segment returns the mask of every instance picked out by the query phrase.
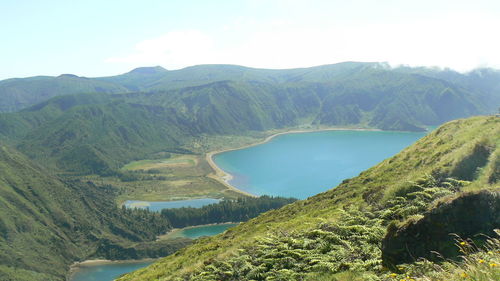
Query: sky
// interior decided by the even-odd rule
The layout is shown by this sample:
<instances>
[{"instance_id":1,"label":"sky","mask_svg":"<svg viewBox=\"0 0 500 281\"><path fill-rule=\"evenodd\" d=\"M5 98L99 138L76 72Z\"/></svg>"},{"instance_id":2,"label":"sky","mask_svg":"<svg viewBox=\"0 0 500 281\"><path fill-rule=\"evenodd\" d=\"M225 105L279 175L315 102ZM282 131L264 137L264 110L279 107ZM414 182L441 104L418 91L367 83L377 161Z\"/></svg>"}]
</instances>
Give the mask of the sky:
<instances>
[{"instance_id":1,"label":"sky","mask_svg":"<svg viewBox=\"0 0 500 281\"><path fill-rule=\"evenodd\" d=\"M136 0L0 0L0 79L69 73L89 77L117 75L138 67L159 65L171 70L199 64L236 64L251 67L276 69L306 67L349 61L371 61L387 62L394 66L398 65L447 67L463 72L479 67L500 68L500 0L460 0L297 0Z\"/></svg>"}]
</instances>

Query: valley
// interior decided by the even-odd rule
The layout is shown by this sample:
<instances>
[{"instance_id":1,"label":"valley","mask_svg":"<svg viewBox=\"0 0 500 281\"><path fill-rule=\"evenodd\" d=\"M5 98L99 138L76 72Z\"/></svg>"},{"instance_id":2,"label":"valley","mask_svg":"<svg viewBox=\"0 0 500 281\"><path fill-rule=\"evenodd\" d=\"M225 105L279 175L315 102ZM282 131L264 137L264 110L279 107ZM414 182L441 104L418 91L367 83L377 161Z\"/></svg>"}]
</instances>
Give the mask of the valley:
<instances>
[{"instance_id":1,"label":"valley","mask_svg":"<svg viewBox=\"0 0 500 281\"><path fill-rule=\"evenodd\" d=\"M278 133L273 131L261 133L269 136L261 140L248 138L247 141L254 140L251 144L240 146L235 141L225 150L201 154L168 154L169 158L152 159L133 161L123 166L118 177L86 176L81 178L98 184L115 186L119 195L115 198L119 207L127 200L156 202L165 201L202 200L206 198L219 199L233 199L242 196L270 195L288 197L305 198L323 191L331 187L394 154L426 134L421 132L391 132L361 129L337 128L326 128L315 130L298 130L291 129ZM247 178L255 176L257 183L245 183L224 171L235 173ZM278 179L288 178L288 182L275 183L272 179ZM302 193L303 185L308 185L308 193ZM338 172L334 175L329 175L332 168ZM267 173L262 179L258 179L262 172ZM140 203L132 203L140 208ZM322 167L329 168L323 172ZM281 166L281 170L273 169ZM219 150L222 143L218 142ZM206 145L206 150L211 146ZM291 189L297 189L294 193Z\"/></svg>"},{"instance_id":2,"label":"valley","mask_svg":"<svg viewBox=\"0 0 500 281\"><path fill-rule=\"evenodd\" d=\"M500 24L500 1L413 1L333 0L99 1L27 0L0 1L2 41L0 52L0 281L494 281L500 280L500 38L496 35Z\"/></svg>"},{"instance_id":3,"label":"valley","mask_svg":"<svg viewBox=\"0 0 500 281\"><path fill-rule=\"evenodd\" d=\"M324 190L320 189L314 189L314 186L322 187L317 182L325 181L329 184L334 185L345 179L354 176L365 168L359 167L352 161L359 158L360 163L369 167L385 158L389 157L412 142L424 135L424 133L396 132L389 132L369 130L349 130L336 128L319 131L305 131L274 134L262 141L237 149L230 149L226 152L208 153L206 159L230 153L247 153L246 156L235 156L252 168L259 167L268 172L275 178L293 178L293 181L300 183L295 188L301 195L308 191L312 196ZM198 161L193 160L192 155L186 156L173 156L169 159L147 160L136 161L126 165L123 169L128 169L137 171L149 169L164 169L174 166L184 169L192 168ZM196 238L202 235L216 235L235 224L223 225L196 226L173 230L159 238L162 239L170 239L179 237ZM269 189L261 190L262 194L273 194L273 180L267 178L265 186ZM313 177L308 177L305 167L312 167L316 172ZM333 156L339 155L339 153L345 154L345 159L334 157L329 164L324 161ZM272 195L290 196L290 190L284 190ZM238 161L223 167L238 169ZM282 176L273 167L286 167ZM283 163L279 165L273 158L276 153ZM338 172L333 179L329 177L332 168ZM228 180L227 175L219 173L219 180ZM289 188L294 186L290 181L284 184ZM159 211L159 207L153 206L150 210ZM328 170L322 171L318 169L328 166ZM293 159L282 155L295 155ZM343 175L342 168L350 172ZM265 163L273 163L270 167L265 166ZM131 263L131 270L135 269L135 265ZM311 161L321 159L321 163ZM297 171L291 171L293 165ZM191 201L182 201L185 205ZM307 150L314 146L314 151ZM266 144L273 147L264 148ZM293 164L289 167L284 163ZM254 150L265 149L261 152ZM255 163L256 159L262 163ZM239 172L240 176L246 174ZM215 171L220 167L215 166ZM251 169L246 172L251 174ZM108 271L104 267L103 272Z\"/></svg>"},{"instance_id":4,"label":"valley","mask_svg":"<svg viewBox=\"0 0 500 281\"><path fill-rule=\"evenodd\" d=\"M494 116L459 119L427 134L426 129L454 119L493 113L499 100L496 70L482 69L466 74L417 68L388 68L379 63L348 62L302 69L269 70L227 65L201 65L173 71L156 68L143 68L118 76L94 78L68 76L0 81L0 100L5 106L0 114L0 165L0 214L0 279L19 281L64 280L72 263L94 259L117 260L139 260L177 254L160 261L162 270L147 268L126 276L122 280L151 280L151 276L175 276L176 280L206 280L230 278L209 266L224 263L227 272L244 272L237 278L261 278L292 274L286 278L313 278L317 274L334 275L352 267L364 274L380 274L381 254L377 249L390 222L424 214L435 200L463 192L497 188L496 143L498 125ZM301 259L303 274L287 268L273 270L272 264L260 264L266 257L254 256L256 250L265 255L269 244L280 248L294 238L307 257L319 257L317 268ZM199 225L227 223L244 222L212 238L192 239L188 235L156 239L176 228L198 229ZM354 241L346 240L344 250L330 240L340 228L344 236L361 227L361 233L374 235ZM421 190L417 198L392 195L409 182L420 182L421 178L427 179L409 189ZM176 202L182 206L196 202L196 208L160 209ZM469 153L470 146L482 141L487 145L478 145L480 159ZM237 261L247 262L248 255L257 262L242 271ZM324 260L322 254L338 249L337 260ZM392 199L412 201L408 210L395 203ZM359 256L350 256L350 249L362 247ZM261 196L265 194L297 198L301 200ZM392 208L390 214L381 214L383 206ZM86 87L67 91L72 84ZM42 96L41 85L52 93ZM362 225L352 225L350 218L355 218ZM301 242L315 246L303 250ZM346 207L360 208L361 213Z\"/></svg>"}]
</instances>

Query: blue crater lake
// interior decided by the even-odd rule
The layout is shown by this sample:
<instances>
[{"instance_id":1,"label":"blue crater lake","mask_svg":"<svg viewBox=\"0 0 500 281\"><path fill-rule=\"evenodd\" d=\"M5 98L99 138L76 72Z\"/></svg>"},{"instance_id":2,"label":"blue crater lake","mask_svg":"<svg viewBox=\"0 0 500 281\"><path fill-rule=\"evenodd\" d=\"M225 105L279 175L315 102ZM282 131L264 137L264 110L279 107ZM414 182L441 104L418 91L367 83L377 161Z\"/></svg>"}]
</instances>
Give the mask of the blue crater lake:
<instances>
[{"instance_id":1,"label":"blue crater lake","mask_svg":"<svg viewBox=\"0 0 500 281\"><path fill-rule=\"evenodd\" d=\"M140 208L144 209L148 208L151 211L159 212L163 209L175 208L190 207L199 208L211 204L218 203L221 199L204 198L200 199L181 200L175 201L148 201L128 200L124 203L125 207L130 208Z\"/></svg>"},{"instance_id":2,"label":"blue crater lake","mask_svg":"<svg viewBox=\"0 0 500 281\"><path fill-rule=\"evenodd\" d=\"M238 188L256 195L288 196L303 199L334 187L339 184L342 180L356 176L361 172L394 155L426 134L425 132L354 131L323 131L319 132L285 134L276 137L267 143L239 150L230 151L214 155L214 162L222 169L234 177L229 183ZM132 262L130 263L118 263L80 267L70 281L110 281L125 273L130 272L150 264L152 262ZM162 202L128 201L124 204L128 207L148 207L152 210L158 211L164 208L175 208L191 206L198 207L218 202L218 199L196 199L190 200ZM203 236L209 236L224 232L235 224L220 224L185 228L172 233L172 237L186 237L194 239Z\"/></svg>"},{"instance_id":3,"label":"blue crater lake","mask_svg":"<svg viewBox=\"0 0 500 281\"><path fill-rule=\"evenodd\" d=\"M277 136L266 143L238 150L227 151L213 156L214 162L223 170L234 177L228 183L242 190L257 195L267 195L291 197L303 199L327 190L338 185L342 180L356 176L361 172L394 155L426 134L426 132L363 131L351 130L335 130L304 133L292 133Z\"/></svg>"}]
</instances>

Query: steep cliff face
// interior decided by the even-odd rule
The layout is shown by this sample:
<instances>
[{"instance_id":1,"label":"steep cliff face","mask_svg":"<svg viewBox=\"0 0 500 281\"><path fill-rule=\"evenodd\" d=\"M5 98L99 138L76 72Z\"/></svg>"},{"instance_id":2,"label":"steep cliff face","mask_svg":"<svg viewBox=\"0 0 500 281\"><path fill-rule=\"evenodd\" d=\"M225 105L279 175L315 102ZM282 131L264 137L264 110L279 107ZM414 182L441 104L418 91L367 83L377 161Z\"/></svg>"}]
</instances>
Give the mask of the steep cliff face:
<instances>
[{"instance_id":1,"label":"steep cliff face","mask_svg":"<svg viewBox=\"0 0 500 281\"><path fill-rule=\"evenodd\" d=\"M474 244L481 245L489 237L494 237L494 229L500 228L500 190L486 190L464 194L452 200L439 204L434 208L425 213L420 219L414 220L410 219L400 227L393 225L389 226L387 233L382 242L382 254L383 264L390 268L396 268L395 265L414 262L420 258L424 258L432 260L442 260L442 258L455 258L461 254L455 244L458 237L470 239Z\"/></svg>"}]
</instances>

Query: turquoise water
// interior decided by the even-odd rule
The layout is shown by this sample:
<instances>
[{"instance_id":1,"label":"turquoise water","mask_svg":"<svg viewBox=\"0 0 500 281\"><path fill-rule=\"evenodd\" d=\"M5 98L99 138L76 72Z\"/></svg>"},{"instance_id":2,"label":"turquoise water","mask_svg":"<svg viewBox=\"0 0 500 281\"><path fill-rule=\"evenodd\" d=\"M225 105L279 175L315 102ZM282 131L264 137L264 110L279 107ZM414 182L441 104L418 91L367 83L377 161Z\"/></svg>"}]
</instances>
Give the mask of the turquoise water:
<instances>
[{"instance_id":1,"label":"turquoise water","mask_svg":"<svg viewBox=\"0 0 500 281\"><path fill-rule=\"evenodd\" d=\"M88 265L79 267L79 270L72 276L71 281L110 281L115 279L122 274L128 273L147 266L154 262L152 261L140 261L142 262L133 261L131 262L125 262L96 265ZM195 239L204 236L212 236L223 232L229 228L237 225L237 224L229 224L210 225L193 227L184 229L178 232L174 237L185 237Z\"/></svg>"},{"instance_id":2,"label":"turquoise water","mask_svg":"<svg viewBox=\"0 0 500 281\"><path fill-rule=\"evenodd\" d=\"M136 261L132 262L124 262L107 264L99 265L91 265L79 267L79 270L72 276L71 281L111 281L115 279L121 275L150 265L154 261L146 261L139 262Z\"/></svg>"},{"instance_id":3,"label":"turquoise water","mask_svg":"<svg viewBox=\"0 0 500 281\"><path fill-rule=\"evenodd\" d=\"M302 199L329 189L339 184L342 180L353 177L383 160L394 155L426 134L424 133L371 131L325 131L321 132L280 135L264 144L240 150L231 151L215 155L214 160L217 165L234 177L230 183L239 188L254 194L261 195L266 194L271 195L290 196ZM112 264L83 267L70 281L109 281L124 273L130 272L150 264L151 262ZM184 229L176 235L194 239L203 236L209 236L219 234L235 224L222 224L196 227ZM188 206L200 207L207 204L216 203L218 199L198 199L193 200L162 202L145 202L150 204L149 209L157 211L161 209ZM135 201L127 201L126 207ZM203 200L217 200L212 202Z\"/></svg>"},{"instance_id":4,"label":"turquoise water","mask_svg":"<svg viewBox=\"0 0 500 281\"><path fill-rule=\"evenodd\" d=\"M204 236L212 236L223 232L227 229L231 227L238 225L236 224L219 224L217 225L198 226L196 227L186 228L181 231L180 230L179 236L194 239Z\"/></svg>"},{"instance_id":5,"label":"turquoise water","mask_svg":"<svg viewBox=\"0 0 500 281\"><path fill-rule=\"evenodd\" d=\"M200 199L183 200L175 201L146 201L128 200L123 204L128 208L149 208L149 210L158 212L164 209L172 208L191 207L197 208L202 207L206 205L217 203L221 200L218 199L206 198Z\"/></svg>"},{"instance_id":6,"label":"turquoise water","mask_svg":"<svg viewBox=\"0 0 500 281\"><path fill-rule=\"evenodd\" d=\"M356 176L361 172L394 155L426 134L425 132L362 131L320 131L322 132L300 133L288 134L277 136L267 143L239 150L230 151L214 155L214 161L222 169L234 177L229 183L238 188L256 195L267 195L293 197L303 199L327 190L339 184L342 180Z\"/></svg>"}]
</instances>

